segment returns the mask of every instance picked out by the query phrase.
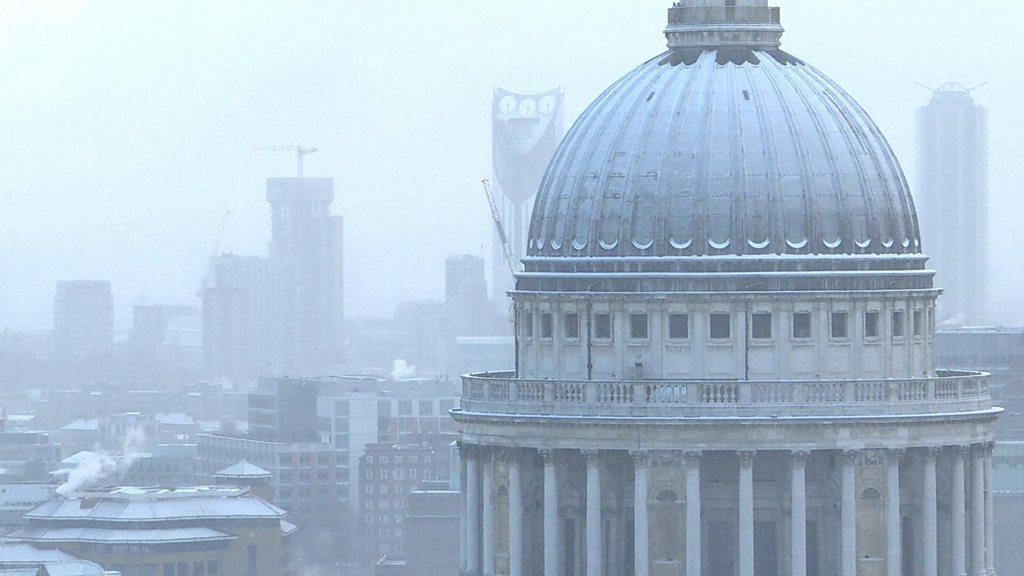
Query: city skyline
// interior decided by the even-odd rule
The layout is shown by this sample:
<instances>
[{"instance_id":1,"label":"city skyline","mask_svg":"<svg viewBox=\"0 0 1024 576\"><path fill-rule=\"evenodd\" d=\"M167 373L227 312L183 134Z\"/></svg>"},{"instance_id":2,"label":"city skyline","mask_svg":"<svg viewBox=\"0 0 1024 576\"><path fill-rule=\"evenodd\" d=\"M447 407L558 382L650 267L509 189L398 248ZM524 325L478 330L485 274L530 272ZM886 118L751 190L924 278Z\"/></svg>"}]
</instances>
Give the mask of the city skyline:
<instances>
[{"instance_id":1,"label":"city skyline","mask_svg":"<svg viewBox=\"0 0 1024 576\"><path fill-rule=\"evenodd\" d=\"M488 110L495 85L526 91L565 86L567 126L605 84L663 45L639 32L657 25L664 6L653 0L638 6L619 1L596 7L571 40L551 40L536 34L541 22L573 19L573 8L559 3L493 7L508 26L494 29L490 9L453 6L444 13L456 35L429 30L414 35L422 50L400 74L382 74L373 68L391 51L395 34L408 34L424 7L415 5L398 12L362 5L351 23L339 22L351 39L340 43L328 22L312 24L312 15L329 7L313 3L285 14L259 4L243 15L216 7L203 21L184 17L185 8L162 8L178 28L149 31L131 5L111 16L109 6L70 4L65 12L52 13L25 9L1 24L8 37L0 54L0 73L19 77L0 120L10 128L0 140L0 175L8 182L5 218L21 225L21 233L0 238L0 247L8 256L0 265L0 301L20 304L0 306L0 326L18 329L49 328L53 285L60 278L95 278L113 282L118 333L126 331L132 303L192 303L224 211L233 210L223 248L237 254L264 253L270 223L260 196L263 178L294 173L291 159L253 152L254 145L295 140L324 148L306 164L309 175L336 178L335 212L346 218L346 315L386 317L400 301L415 299L412 283L435 300L443 294L443 261L449 255L468 253L490 258L490 222L478 179L490 175ZM1020 251L1012 231L1024 223L1011 207L1013 184L1024 176L1011 156L1020 138L1012 96L1019 72L960 53L954 46L974 43L995 51L1009 50L1017 5L1001 5L1000 10L973 11L955 2L908 2L855 12L865 25L829 36L850 14L803 0L785 2L788 44L842 83L869 109L904 161L915 192L913 109L929 98L914 82L936 86L954 79L966 84L994 80L975 96L992 114L992 233L1012 238L993 247L994 259ZM243 41L271 34L264 21L275 19L308 28L319 50ZM364 77L361 89L315 73L309 83L282 83L294 73L281 65L294 60L313 73L327 66ZM423 113L399 120L382 112L407 96L422 106ZM92 80L92 70L113 70L113 109L97 100L107 86ZM996 290L991 299L1010 321L1020 317L1010 294ZM201 132L185 137L166 133L189 118L201 120ZM1018 284L1012 266L993 271L993 285ZM195 36L208 39L174 59L172 46ZM99 124L69 124L61 119L72 112L93 114ZM875 70L871 65L899 49L907 59ZM182 85L191 65L217 71ZM246 80L240 65L266 59L253 80ZM351 137L383 144L388 153L371 154ZM466 56L466 46L484 43L490 56ZM81 71L72 74L63 62L81 52ZM637 31L636 40L623 40L612 32L621 27ZM253 130L239 106L265 119ZM362 44L382 53L367 60L356 57ZM27 49L36 52L33 69L19 68ZM114 39L117 49L82 36L86 33ZM67 38L41 47L30 36ZM392 29L380 38L367 35L389 21ZM862 45L855 54L844 53L841 46L854 40ZM422 246L423 254L409 255L403 246ZM917 39L904 47L900 29ZM438 131L454 132L455 138L433 138ZM55 219L67 225L46 231ZM129 148L139 160L125 160ZM148 111L128 105L138 100Z\"/></svg>"}]
</instances>

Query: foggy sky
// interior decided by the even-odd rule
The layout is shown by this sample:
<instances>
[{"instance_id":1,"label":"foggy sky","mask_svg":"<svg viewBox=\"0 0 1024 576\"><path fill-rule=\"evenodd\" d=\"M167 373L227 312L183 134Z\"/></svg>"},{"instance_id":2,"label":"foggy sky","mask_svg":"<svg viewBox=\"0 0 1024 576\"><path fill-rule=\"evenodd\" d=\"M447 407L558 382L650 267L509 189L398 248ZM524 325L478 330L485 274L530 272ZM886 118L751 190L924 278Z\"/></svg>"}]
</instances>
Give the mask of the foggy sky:
<instances>
[{"instance_id":1,"label":"foggy sky","mask_svg":"<svg viewBox=\"0 0 1024 576\"><path fill-rule=\"evenodd\" d=\"M76 278L113 280L119 327L125 329L134 303L193 303L225 211L233 210L221 251L264 255L269 239L269 212L264 197L264 178L295 173L293 155L252 150L261 143L318 145L323 151L306 159L306 175L335 177L335 212L346 217L346 313L351 316L387 315L399 300L442 297L444 256L460 253L489 254L490 220L478 181L490 173L490 96L494 84L524 92L566 87L568 125L601 90L636 65L664 50L665 0L518 1L440 0L361 0L286 2L0 0L0 328L49 328L55 281ZM887 134L909 176L915 198L926 194L915 187L914 112L930 95L913 83L936 86L953 79L969 86L991 80L975 97L989 109L992 227L993 297L1006 310L1003 322L1024 322L1015 289L1024 279L1021 269L1024 221L1017 188L1024 179L1022 124L1024 2L1013 0L778 0L786 29L782 47L823 70L857 98Z\"/></svg>"}]
</instances>

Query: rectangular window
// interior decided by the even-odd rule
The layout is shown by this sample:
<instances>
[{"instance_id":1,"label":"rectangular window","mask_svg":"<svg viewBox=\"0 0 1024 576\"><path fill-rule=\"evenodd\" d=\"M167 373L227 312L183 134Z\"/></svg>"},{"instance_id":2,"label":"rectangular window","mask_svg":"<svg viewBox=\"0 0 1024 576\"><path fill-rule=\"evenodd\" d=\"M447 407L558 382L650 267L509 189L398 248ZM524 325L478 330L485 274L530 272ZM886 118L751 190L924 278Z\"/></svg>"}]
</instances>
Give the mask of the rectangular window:
<instances>
[{"instance_id":1,"label":"rectangular window","mask_svg":"<svg viewBox=\"0 0 1024 576\"><path fill-rule=\"evenodd\" d=\"M548 313L543 313L541 316L541 337L549 339L553 337L553 325L552 314Z\"/></svg>"},{"instance_id":2,"label":"rectangular window","mask_svg":"<svg viewBox=\"0 0 1024 576\"><path fill-rule=\"evenodd\" d=\"M848 313L844 311L831 312L831 338L836 339L847 339L849 334L848 323Z\"/></svg>"},{"instance_id":3,"label":"rectangular window","mask_svg":"<svg viewBox=\"0 0 1024 576\"><path fill-rule=\"evenodd\" d=\"M630 314L630 339L648 339L648 314L636 313L634 314Z\"/></svg>"},{"instance_id":4,"label":"rectangular window","mask_svg":"<svg viewBox=\"0 0 1024 576\"><path fill-rule=\"evenodd\" d=\"M812 337L811 322L811 314L807 312L797 312L793 314L792 331L792 337L795 339L808 339Z\"/></svg>"},{"instance_id":5,"label":"rectangular window","mask_svg":"<svg viewBox=\"0 0 1024 576\"><path fill-rule=\"evenodd\" d=\"M523 312L522 316L523 324L523 328L524 334L527 339L532 339L534 334L533 325L533 316L532 312Z\"/></svg>"},{"instance_id":6,"label":"rectangular window","mask_svg":"<svg viewBox=\"0 0 1024 576\"><path fill-rule=\"evenodd\" d=\"M727 313L712 313L710 316L710 335L713 340L728 340L731 336L731 315Z\"/></svg>"},{"instance_id":7,"label":"rectangular window","mask_svg":"<svg viewBox=\"0 0 1024 576\"><path fill-rule=\"evenodd\" d=\"M754 313L751 320L752 324L752 337L755 339L772 339L772 315L769 313Z\"/></svg>"},{"instance_id":8,"label":"rectangular window","mask_svg":"<svg viewBox=\"0 0 1024 576\"><path fill-rule=\"evenodd\" d=\"M679 313L669 315L669 338L675 340L684 340L689 338L689 331L688 314Z\"/></svg>"},{"instance_id":9,"label":"rectangular window","mask_svg":"<svg viewBox=\"0 0 1024 576\"><path fill-rule=\"evenodd\" d=\"M163 576L175 576L175 567L173 563L163 563Z\"/></svg>"},{"instance_id":10,"label":"rectangular window","mask_svg":"<svg viewBox=\"0 0 1024 576\"><path fill-rule=\"evenodd\" d=\"M880 334L880 314L876 311L870 311L865 313L865 338L878 338Z\"/></svg>"},{"instance_id":11,"label":"rectangular window","mask_svg":"<svg viewBox=\"0 0 1024 576\"><path fill-rule=\"evenodd\" d=\"M566 313L563 318L564 327L564 338L570 340L577 340L579 337L579 315L576 313Z\"/></svg>"},{"instance_id":12,"label":"rectangular window","mask_svg":"<svg viewBox=\"0 0 1024 576\"><path fill-rule=\"evenodd\" d=\"M215 575L220 573L220 560L211 560L207 562L207 573L211 575Z\"/></svg>"},{"instance_id":13,"label":"rectangular window","mask_svg":"<svg viewBox=\"0 0 1024 576\"><path fill-rule=\"evenodd\" d=\"M594 337L597 339L610 340L612 336L612 319L610 314L604 313L599 313L594 315Z\"/></svg>"},{"instance_id":14,"label":"rectangular window","mask_svg":"<svg viewBox=\"0 0 1024 576\"><path fill-rule=\"evenodd\" d=\"M892 316L892 336L895 338L901 338L905 336L905 330L904 311L893 311Z\"/></svg>"},{"instance_id":15,"label":"rectangular window","mask_svg":"<svg viewBox=\"0 0 1024 576\"><path fill-rule=\"evenodd\" d=\"M915 310L913 313L913 328L915 337L919 337L923 336L924 332L923 319L923 312L920 310Z\"/></svg>"}]
</instances>

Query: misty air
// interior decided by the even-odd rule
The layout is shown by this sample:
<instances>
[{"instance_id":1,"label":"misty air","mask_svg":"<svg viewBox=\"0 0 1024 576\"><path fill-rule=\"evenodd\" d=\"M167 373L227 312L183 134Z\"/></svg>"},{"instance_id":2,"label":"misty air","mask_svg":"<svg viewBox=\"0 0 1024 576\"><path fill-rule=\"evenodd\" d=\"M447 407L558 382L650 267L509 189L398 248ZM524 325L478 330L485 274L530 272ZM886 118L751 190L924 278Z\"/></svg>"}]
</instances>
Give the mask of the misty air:
<instances>
[{"instance_id":1,"label":"misty air","mask_svg":"<svg viewBox=\"0 0 1024 576\"><path fill-rule=\"evenodd\" d=\"M607 0L373 2L366 0L0 0L0 576L1015 576L1024 564L1024 271L1024 216L1017 188L1024 181L1021 46L1024 3L999 0Z\"/></svg>"}]
</instances>

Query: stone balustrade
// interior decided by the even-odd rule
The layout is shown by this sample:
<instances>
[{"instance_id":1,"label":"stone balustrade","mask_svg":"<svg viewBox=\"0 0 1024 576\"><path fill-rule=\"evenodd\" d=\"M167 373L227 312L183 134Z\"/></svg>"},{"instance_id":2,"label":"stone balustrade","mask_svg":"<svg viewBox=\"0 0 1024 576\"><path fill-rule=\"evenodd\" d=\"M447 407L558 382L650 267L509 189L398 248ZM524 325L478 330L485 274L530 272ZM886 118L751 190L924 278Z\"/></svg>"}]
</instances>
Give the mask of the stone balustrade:
<instances>
[{"instance_id":1,"label":"stone balustrade","mask_svg":"<svg viewBox=\"0 0 1024 576\"><path fill-rule=\"evenodd\" d=\"M603 381L518 379L510 372L464 375L461 410L465 412L517 415L613 417L819 417L914 415L965 413L987 410L992 407L987 373L940 371L935 377L906 379L786 381L686 380Z\"/></svg>"}]
</instances>

